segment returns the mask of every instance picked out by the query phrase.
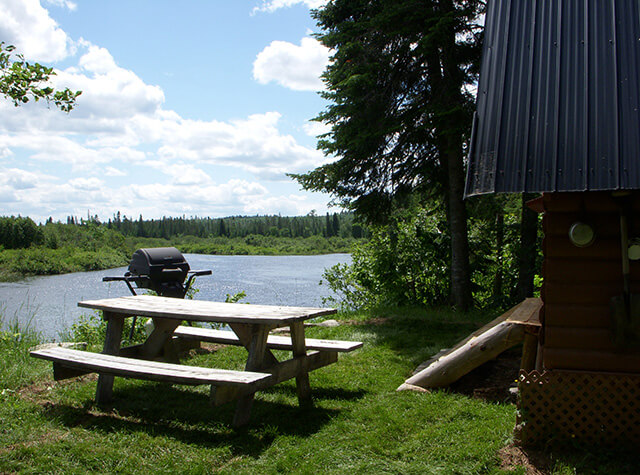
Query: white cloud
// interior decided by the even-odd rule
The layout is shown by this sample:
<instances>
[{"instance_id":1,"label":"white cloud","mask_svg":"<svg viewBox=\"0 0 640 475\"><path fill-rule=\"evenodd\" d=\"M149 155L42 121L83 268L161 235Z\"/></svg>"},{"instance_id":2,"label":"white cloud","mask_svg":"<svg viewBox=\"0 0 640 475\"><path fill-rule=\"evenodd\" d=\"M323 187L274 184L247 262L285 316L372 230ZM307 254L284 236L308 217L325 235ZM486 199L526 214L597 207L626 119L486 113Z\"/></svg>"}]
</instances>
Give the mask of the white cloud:
<instances>
[{"instance_id":1,"label":"white cloud","mask_svg":"<svg viewBox=\"0 0 640 475\"><path fill-rule=\"evenodd\" d=\"M212 184L205 186L199 186L185 187L180 185L155 183L146 185L131 185L131 193L140 207L148 206L150 210L155 207L153 215L160 216L164 214L180 214L194 212L201 214L225 214L224 210L243 208L248 202L261 201L268 195L268 190L260 183L234 179L222 184ZM164 210L172 210L168 213Z\"/></svg>"},{"instance_id":2,"label":"white cloud","mask_svg":"<svg viewBox=\"0 0 640 475\"><path fill-rule=\"evenodd\" d=\"M311 202L305 196L297 195L288 195L286 196L272 196L247 203L244 208L244 212L248 215L263 214L270 214L279 213L283 215L293 216L306 215L312 210L326 210L326 202Z\"/></svg>"},{"instance_id":3,"label":"white cloud","mask_svg":"<svg viewBox=\"0 0 640 475\"><path fill-rule=\"evenodd\" d=\"M127 173L120 169L111 166L107 166L104 170L104 174L107 176L112 177L118 177L127 176Z\"/></svg>"},{"instance_id":4,"label":"white cloud","mask_svg":"<svg viewBox=\"0 0 640 475\"><path fill-rule=\"evenodd\" d=\"M323 122L313 121L309 121L303 124L303 129L307 135L313 137L317 137L320 135L327 133L331 131L331 126Z\"/></svg>"},{"instance_id":5,"label":"white cloud","mask_svg":"<svg viewBox=\"0 0 640 475\"><path fill-rule=\"evenodd\" d=\"M266 84L272 81L291 89L301 91L317 91L323 89L323 84L320 78L329 61L330 51L313 38L307 37L301 39L300 46L288 42L280 41L274 41L256 56L253 66L253 76L260 84Z\"/></svg>"},{"instance_id":6,"label":"white cloud","mask_svg":"<svg viewBox=\"0 0 640 475\"><path fill-rule=\"evenodd\" d=\"M68 10L75 11L77 8L77 4L72 1L68 0L45 0L46 2L47 3L58 7L65 8L70 9Z\"/></svg>"},{"instance_id":7,"label":"white cloud","mask_svg":"<svg viewBox=\"0 0 640 475\"><path fill-rule=\"evenodd\" d=\"M13 190L23 190L35 188L40 181L40 177L38 174L15 168L0 170L0 183L2 183L3 187L11 188Z\"/></svg>"},{"instance_id":8,"label":"white cloud","mask_svg":"<svg viewBox=\"0 0 640 475\"><path fill-rule=\"evenodd\" d=\"M0 0L0 37L5 43L16 46L18 52L22 53L27 60L49 62L61 60L74 53L74 44L67 35L48 14L47 10L43 8L38 0Z\"/></svg>"},{"instance_id":9,"label":"white cloud","mask_svg":"<svg viewBox=\"0 0 640 475\"><path fill-rule=\"evenodd\" d=\"M138 114L145 114L152 113L159 109L164 101L164 93L160 87L146 84L133 72L117 66L111 54L105 49L85 42L89 50L79 58L78 68L70 68L60 72L51 79L55 87L68 87L73 90L81 90L82 94L77 101L77 106L73 113L74 118L98 117L103 120L108 119L130 118Z\"/></svg>"},{"instance_id":10,"label":"white cloud","mask_svg":"<svg viewBox=\"0 0 640 475\"><path fill-rule=\"evenodd\" d=\"M281 116L276 111L263 114L254 114L243 120L238 120L227 123L214 121L207 122L186 120L175 123L164 124L167 130L157 154L164 160L187 159L209 164L229 166L248 171L263 178L285 179L285 172L301 171L316 166L323 161L322 153L298 144L292 136L280 134L277 124Z\"/></svg>"},{"instance_id":11,"label":"white cloud","mask_svg":"<svg viewBox=\"0 0 640 475\"><path fill-rule=\"evenodd\" d=\"M328 0L262 0L261 6L257 6L252 10L252 14L255 14L257 12L265 12L272 13L277 10L283 8L288 8L294 5L301 4L311 8L317 9L326 4Z\"/></svg>"},{"instance_id":12,"label":"white cloud","mask_svg":"<svg viewBox=\"0 0 640 475\"><path fill-rule=\"evenodd\" d=\"M86 191L98 190L103 186L104 182L99 179L94 177L90 178L85 178L79 177L81 178L76 178L69 181L69 185L76 189Z\"/></svg>"}]
</instances>

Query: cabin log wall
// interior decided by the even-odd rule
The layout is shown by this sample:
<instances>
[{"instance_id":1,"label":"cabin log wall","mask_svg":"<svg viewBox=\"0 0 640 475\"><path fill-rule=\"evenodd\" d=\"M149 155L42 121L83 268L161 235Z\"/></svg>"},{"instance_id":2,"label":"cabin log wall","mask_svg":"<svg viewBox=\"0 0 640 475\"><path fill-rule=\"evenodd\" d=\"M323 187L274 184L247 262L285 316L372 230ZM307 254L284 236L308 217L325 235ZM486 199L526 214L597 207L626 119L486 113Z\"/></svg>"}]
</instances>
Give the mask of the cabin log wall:
<instances>
[{"instance_id":1,"label":"cabin log wall","mask_svg":"<svg viewBox=\"0 0 640 475\"><path fill-rule=\"evenodd\" d=\"M612 323L611 298L623 294L622 260L620 233L620 208L610 192L586 192L582 193L548 193L543 195L544 215L543 219L544 239L543 243L544 257L543 271L544 282L541 294L544 305L541 317L543 324L542 342L543 346L543 364L546 369L600 371L624 373L640 373L640 349L622 349L615 346L611 327ZM574 246L569 239L569 228L577 221L590 223L595 230L596 238L592 245L582 248ZM629 215L629 238L640 237L640 192L634 192L631 196L631 207ZM632 293L640 293L640 261L630 261L630 287Z\"/></svg>"}]
</instances>

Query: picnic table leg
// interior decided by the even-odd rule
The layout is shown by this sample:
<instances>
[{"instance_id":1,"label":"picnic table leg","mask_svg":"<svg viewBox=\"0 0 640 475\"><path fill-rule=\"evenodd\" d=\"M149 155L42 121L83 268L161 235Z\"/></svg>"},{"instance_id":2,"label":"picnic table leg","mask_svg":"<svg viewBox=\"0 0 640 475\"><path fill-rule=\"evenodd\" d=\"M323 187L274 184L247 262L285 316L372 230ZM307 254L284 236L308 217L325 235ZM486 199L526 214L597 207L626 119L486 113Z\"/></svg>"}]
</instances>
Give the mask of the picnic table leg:
<instances>
[{"instance_id":1,"label":"picnic table leg","mask_svg":"<svg viewBox=\"0 0 640 475\"><path fill-rule=\"evenodd\" d=\"M245 348L249 350L251 344L252 336L251 325L231 323L229 325L240 341ZM269 367L278 364L278 361L269 349L267 348L264 353L264 357L262 363L264 367Z\"/></svg>"},{"instance_id":2,"label":"picnic table leg","mask_svg":"<svg viewBox=\"0 0 640 475\"><path fill-rule=\"evenodd\" d=\"M102 353L112 355L118 355L120 349L125 316L105 311L104 316L107 322L105 341ZM96 392L96 403L100 405L111 402L114 377L114 375L100 374L98 380Z\"/></svg>"},{"instance_id":3,"label":"picnic table leg","mask_svg":"<svg viewBox=\"0 0 640 475\"><path fill-rule=\"evenodd\" d=\"M267 327L260 325L246 325L250 332L250 343L248 349L248 359L245 368L246 371L260 371L264 366L264 362L267 349L266 343L269 332ZM238 427L244 425L248 422L254 398L255 392L240 398L237 404L236 410L233 421L233 426Z\"/></svg>"},{"instance_id":4,"label":"picnic table leg","mask_svg":"<svg viewBox=\"0 0 640 475\"><path fill-rule=\"evenodd\" d=\"M173 343L172 336L175 329L180 325L181 321L177 320L162 319L153 318L154 328L144 343L141 352L143 358L153 359L164 351L164 360L171 363L179 363L179 359L177 349Z\"/></svg>"},{"instance_id":5,"label":"picnic table leg","mask_svg":"<svg viewBox=\"0 0 640 475\"><path fill-rule=\"evenodd\" d=\"M296 378L296 382L298 399L301 406L309 406L312 402L311 391L308 372L302 368ZM306 348L304 332L304 326L303 322L295 322L290 325L293 350L293 355L294 357L306 355Z\"/></svg>"}]
</instances>

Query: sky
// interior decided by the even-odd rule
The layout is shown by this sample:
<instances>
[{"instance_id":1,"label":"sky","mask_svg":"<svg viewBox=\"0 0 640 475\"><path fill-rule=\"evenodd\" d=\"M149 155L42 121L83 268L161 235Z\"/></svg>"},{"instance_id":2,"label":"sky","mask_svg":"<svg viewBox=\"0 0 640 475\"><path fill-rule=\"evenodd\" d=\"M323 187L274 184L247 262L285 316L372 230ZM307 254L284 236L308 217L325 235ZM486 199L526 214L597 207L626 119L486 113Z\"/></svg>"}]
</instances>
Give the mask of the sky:
<instances>
[{"instance_id":1,"label":"sky","mask_svg":"<svg viewBox=\"0 0 640 475\"><path fill-rule=\"evenodd\" d=\"M96 215L105 222L117 212L136 219L181 216L219 217L235 215L278 214L289 216L339 211L328 207L329 195L305 192L286 173L303 173L331 160L316 149L316 135L326 130L320 123L309 121L328 105L318 94L324 87L319 77L329 60L330 53L312 37L318 31L309 9L321 6L324 0L43 0L0 0L0 40L15 47L29 61L53 66L56 73L51 82L57 88L83 91L69 115L40 101L18 107L0 97L0 215L27 215L40 223L50 217L63 221L70 215L82 218Z\"/></svg>"}]
</instances>

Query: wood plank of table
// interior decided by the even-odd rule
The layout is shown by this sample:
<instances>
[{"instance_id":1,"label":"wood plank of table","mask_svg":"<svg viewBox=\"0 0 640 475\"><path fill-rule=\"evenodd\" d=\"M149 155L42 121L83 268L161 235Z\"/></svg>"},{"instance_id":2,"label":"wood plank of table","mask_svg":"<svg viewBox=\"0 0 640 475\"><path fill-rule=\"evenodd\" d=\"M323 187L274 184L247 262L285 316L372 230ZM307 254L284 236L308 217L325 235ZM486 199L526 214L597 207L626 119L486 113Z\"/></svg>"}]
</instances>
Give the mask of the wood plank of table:
<instances>
[{"instance_id":1,"label":"wood plank of table","mask_svg":"<svg viewBox=\"0 0 640 475\"><path fill-rule=\"evenodd\" d=\"M218 384L241 388L245 390L254 390L260 387L268 387L270 380L274 377L267 373L252 372L183 365L143 360L62 348L52 348L32 352L33 356L50 360L74 368L87 368L100 374L117 375L123 377L190 385L213 384Z\"/></svg>"},{"instance_id":2,"label":"wood plank of table","mask_svg":"<svg viewBox=\"0 0 640 475\"><path fill-rule=\"evenodd\" d=\"M336 309L326 308L298 307L258 305L239 304L183 299L143 295L78 302L78 306L128 315L189 320L208 322L258 324L276 327L284 326L294 322L336 313Z\"/></svg>"},{"instance_id":3,"label":"wood plank of table","mask_svg":"<svg viewBox=\"0 0 640 475\"><path fill-rule=\"evenodd\" d=\"M293 378L303 370L309 372L334 363L338 362L338 353L331 351L311 351L307 355L297 357L278 363L263 370L263 372L272 374L272 379L265 382L259 383L259 389L264 389ZM221 386L213 390L211 394L213 405L218 406L236 400L255 389L223 387Z\"/></svg>"}]
</instances>

